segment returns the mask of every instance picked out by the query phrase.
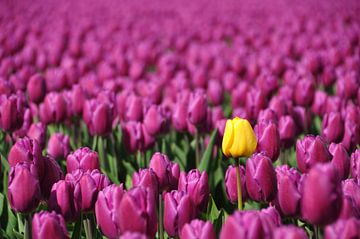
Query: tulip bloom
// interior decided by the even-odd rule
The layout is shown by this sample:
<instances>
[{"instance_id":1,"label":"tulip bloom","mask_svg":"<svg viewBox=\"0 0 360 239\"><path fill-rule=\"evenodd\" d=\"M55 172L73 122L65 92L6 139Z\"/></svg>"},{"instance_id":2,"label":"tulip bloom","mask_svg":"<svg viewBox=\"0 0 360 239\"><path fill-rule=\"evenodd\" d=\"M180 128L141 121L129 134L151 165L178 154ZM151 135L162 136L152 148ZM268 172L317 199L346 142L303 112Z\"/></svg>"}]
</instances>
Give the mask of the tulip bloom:
<instances>
[{"instance_id":1,"label":"tulip bloom","mask_svg":"<svg viewBox=\"0 0 360 239\"><path fill-rule=\"evenodd\" d=\"M154 196L154 197L156 201L157 201L159 190L159 184L158 179L154 171L150 168L151 169L140 169L139 172L135 172L133 175L132 180L133 187L137 186L141 186L146 188L155 195Z\"/></svg>"},{"instance_id":2,"label":"tulip bloom","mask_svg":"<svg viewBox=\"0 0 360 239\"><path fill-rule=\"evenodd\" d=\"M43 99L45 97L46 91L46 86L44 77L39 74L34 74L29 80L27 84L27 93L30 101L36 103L40 103Z\"/></svg>"},{"instance_id":3,"label":"tulip bloom","mask_svg":"<svg viewBox=\"0 0 360 239\"><path fill-rule=\"evenodd\" d=\"M0 98L0 128L4 131L8 132L12 132L22 127L24 116L23 118L24 108L23 103L21 98L17 95L15 95L15 94L8 97L7 98L4 94Z\"/></svg>"},{"instance_id":4,"label":"tulip bloom","mask_svg":"<svg viewBox=\"0 0 360 239\"><path fill-rule=\"evenodd\" d=\"M350 166L350 158L345 148L341 143L339 144L332 143L329 147L329 151L332 156L331 164L333 165L338 174L338 175L341 179L345 179L348 178L349 174Z\"/></svg>"},{"instance_id":5,"label":"tulip bloom","mask_svg":"<svg viewBox=\"0 0 360 239\"><path fill-rule=\"evenodd\" d=\"M360 236L360 220L355 218L350 218L346 220L338 220L334 223L325 227L324 239L337 239L342 238L340 239L355 238L359 238Z\"/></svg>"},{"instance_id":6,"label":"tulip bloom","mask_svg":"<svg viewBox=\"0 0 360 239\"><path fill-rule=\"evenodd\" d=\"M88 170L100 169L99 162L99 160L97 152L93 151L90 149L86 147L81 147L72 153L68 155L66 160L67 172L71 173L77 169Z\"/></svg>"},{"instance_id":7,"label":"tulip bloom","mask_svg":"<svg viewBox=\"0 0 360 239\"><path fill-rule=\"evenodd\" d=\"M275 123L262 121L258 123L255 127L255 132L258 140L257 145L257 150L258 152L262 152L268 156L274 162L276 161L280 153L280 137L278 129Z\"/></svg>"},{"instance_id":8,"label":"tulip bloom","mask_svg":"<svg viewBox=\"0 0 360 239\"><path fill-rule=\"evenodd\" d=\"M360 149L356 149L351 155L351 162L350 160L351 166L351 176L354 178L360 179Z\"/></svg>"},{"instance_id":9,"label":"tulip bloom","mask_svg":"<svg viewBox=\"0 0 360 239\"><path fill-rule=\"evenodd\" d=\"M40 181L41 190L43 197L43 198L48 199L53 185L54 184L60 180L62 180L64 177L63 173L58 163L52 158L48 157L44 157L44 165L46 170L44 170L43 180Z\"/></svg>"},{"instance_id":10,"label":"tulip bloom","mask_svg":"<svg viewBox=\"0 0 360 239\"><path fill-rule=\"evenodd\" d=\"M47 151L49 155L58 160L64 158L69 154L70 150L70 140L69 136L65 135L64 135L61 133L56 133L52 135L51 136L48 142Z\"/></svg>"},{"instance_id":11,"label":"tulip bloom","mask_svg":"<svg viewBox=\"0 0 360 239\"><path fill-rule=\"evenodd\" d=\"M257 144L256 136L250 124L247 120L236 117L232 120L227 120L222 145L222 150L224 154L228 157L238 158L239 157L249 157L255 151Z\"/></svg>"},{"instance_id":12,"label":"tulip bloom","mask_svg":"<svg viewBox=\"0 0 360 239\"><path fill-rule=\"evenodd\" d=\"M306 239L308 238L306 232L302 228L291 225L289 226L282 226L275 229L273 233L273 238L280 239Z\"/></svg>"},{"instance_id":13,"label":"tulip bloom","mask_svg":"<svg viewBox=\"0 0 360 239\"><path fill-rule=\"evenodd\" d=\"M195 207L190 197L190 195L185 192L181 191L174 191L169 192L165 193L164 198L164 228L170 237L176 237L184 224L190 222L196 215Z\"/></svg>"},{"instance_id":14,"label":"tulip bloom","mask_svg":"<svg viewBox=\"0 0 360 239\"><path fill-rule=\"evenodd\" d=\"M210 222L205 222L197 219L193 219L190 223L186 223L182 228L180 232L180 238L185 239L215 239L216 235L213 226Z\"/></svg>"},{"instance_id":15,"label":"tulip bloom","mask_svg":"<svg viewBox=\"0 0 360 239\"><path fill-rule=\"evenodd\" d=\"M45 146L46 136L46 127L43 123L40 122L36 123L32 123L27 133L27 136L32 139L36 140L41 148L42 150Z\"/></svg>"},{"instance_id":16,"label":"tulip bloom","mask_svg":"<svg viewBox=\"0 0 360 239\"><path fill-rule=\"evenodd\" d=\"M230 165L227 170L225 176L225 186L227 198L233 203L237 202L238 198L237 186L237 182L236 167L240 167L241 182L242 196L242 201L245 201L248 197L248 195L246 187L246 183L245 170L244 166L238 165L240 166L234 166Z\"/></svg>"},{"instance_id":17,"label":"tulip bloom","mask_svg":"<svg viewBox=\"0 0 360 239\"><path fill-rule=\"evenodd\" d=\"M100 101L93 99L95 100L86 101L84 105L83 114L83 119L87 126L89 130L91 135L98 135L103 136L107 135L111 132L112 128L112 117L113 111L112 107L109 103L105 102L98 102Z\"/></svg>"},{"instance_id":18,"label":"tulip bloom","mask_svg":"<svg viewBox=\"0 0 360 239\"><path fill-rule=\"evenodd\" d=\"M344 123L340 113L338 112L332 112L330 113L325 115L322 122L322 133L323 137L327 139L329 142L333 142L337 143L341 141L343 137L344 131Z\"/></svg>"},{"instance_id":19,"label":"tulip bloom","mask_svg":"<svg viewBox=\"0 0 360 239\"><path fill-rule=\"evenodd\" d=\"M69 234L67 230L65 222L62 216L53 212L42 211L40 212L35 214L32 220L32 238L35 239L44 239L48 238L59 239L70 239Z\"/></svg>"}]
</instances>

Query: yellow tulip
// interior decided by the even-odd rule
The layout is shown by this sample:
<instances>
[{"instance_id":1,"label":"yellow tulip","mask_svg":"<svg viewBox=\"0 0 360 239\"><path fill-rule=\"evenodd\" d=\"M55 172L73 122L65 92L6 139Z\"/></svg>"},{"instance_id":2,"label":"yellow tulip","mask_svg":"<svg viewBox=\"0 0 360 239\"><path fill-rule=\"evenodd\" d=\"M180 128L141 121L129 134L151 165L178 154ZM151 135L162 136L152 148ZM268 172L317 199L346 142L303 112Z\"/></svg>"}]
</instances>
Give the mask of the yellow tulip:
<instances>
[{"instance_id":1,"label":"yellow tulip","mask_svg":"<svg viewBox=\"0 0 360 239\"><path fill-rule=\"evenodd\" d=\"M239 157L248 157L253 154L256 148L257 144L257 140L254 132L252 127L249 122L245 119L240 118L236 117L231 120L227 120L223 139L222 144L222 149L224 154L228 157L238 158Z\"/></svg>"}]
</instances>

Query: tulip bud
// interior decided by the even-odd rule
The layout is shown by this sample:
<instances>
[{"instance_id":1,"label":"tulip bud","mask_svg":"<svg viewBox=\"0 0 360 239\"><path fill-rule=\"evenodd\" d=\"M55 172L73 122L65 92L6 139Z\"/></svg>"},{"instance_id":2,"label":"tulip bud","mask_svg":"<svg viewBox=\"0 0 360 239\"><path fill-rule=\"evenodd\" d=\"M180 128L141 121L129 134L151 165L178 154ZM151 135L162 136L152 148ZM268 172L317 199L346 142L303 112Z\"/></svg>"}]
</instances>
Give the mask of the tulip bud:
<instances>
[{"instance_id":1,"label":"tulip bud","mask_svg":"<svg viewBox=\"0 0 360 239\"><path fill-rule=\"evenodd\" d=\"M314 81L313 80L305 79L305 78L297 82L296 87L297 90L295 90L294 95L294 101L295 101L297 105L306 106L308 106L312 104L314 97L315 92L315 88Z\"/></svg>"},{"instance_id":2,"label":"tulip bud","mask_svg":"<svg viewBox=\"0 0 360 239\"><path fill-rule=\"evenodd\" d=\"M234 166L230 165L227 170L226 172L225 179L225 186L227 198L233 203L237 203L238 197L237 187L236 166ZM246 188L246 184L245 169L243 166L239 166L240 170L242 195L242 201L246 201L248 197Z\"/></svg>"},{"instance_id":3,"label":"tulip bud","mask_svg":"<svg viewBox=\"0 0 360 239\"><path fill-rule=\"evenodd\" d=\"M187 102L185 102L179 101L175 104L174 109L172 116L172 123L174 127L177 131L185 131L187 128Z\"/></svg>"},{"instance_id":4,"label":"tulip bud","mask_svg":"<svg viewBox=\"0 0 360 239\"><path fill-rule=\"evenodd\" d=\"M52 187L48 204L50 210L54 210L58 213L62 215L66 221L71 222L77 220L80 213L80 208L81 198L75 198L75 192L74 194L75 187L74 183L70 181L64 180L60 180L52 186Z\"/></svg>"},{"instance_id":5,"label":"tulip bud","mask_svg":"<svg viewBox=\"0 0 360 239\"><path fill-rule=\"evenodd\" d=\"M292 116L286 115L288 116L281 116L279 120L278 127L280 138L280 139L282 146L287 148L294 144L295 137L296 139L297 129L296 124Z\"/></svg>"},{"instance_id":6,"label":"tulip bud","mask_svg":"<svg viewBox=\"0 0 360 239\"><path fill-rule=\"evenodd\" d=\"M180 175L178 187L178 190L181 191L187 192L192 200L194 205L197 209L201 211L205 209L207 206L209 198L209 190L208 177L206 172L205 171L201 173L200 172L200 171L196 169L192 169L186 174L185 172L181 172Z\"/></svg>"},{"instance_id":7,"label":"tulip bud","mask_svg":"<svg viewBox=\"0 0 360 239\"><path fill-rule=\"evenodd\" d=\"M256 138L255 134L249 122L246 120L235 117L233 120L227 120L222 145L222 150L225 155L229 157L237 158L243 156L247 157L251 155L255 150L257 145Z\"/></svg>"},{"instance_id":8,"label":"tulip bud","mask_svg":"<svg viewBox=\"0 0 360 239\"><path fill-rule=\"evenodd\" d=\"M297 126L300 131L307 132L309 129L312 122L312 117L311 112L306 109L305 107L299 106L295 106L293 109L293 115L294 121L295 121Z\"/></svg>"},{"instance_id":9,"label":"tulip bud","mask_svg":"<svg viewBox=\"0 0 360 239\"><path fill-rule=\"evenodd\" d=\"M165 154L160 154L162 153L156 152L152 157L150 161L149 168L153 170L156 175L158 179L159 185L161 191L167 191L177 189L180 172L179 164L171 162Z\"/></svg>"},{"instance_id":10,"label":"tulip bud","mask_svg":"<svg viewBox=\"0 0 360 239\"><path fill-rule=\"evenodd\" d=\"M266 107L267 102L265 94L262 91L254 89L251 89L246 95L246 111L249 116L251 119L255 119L257 118L260 111Z\"/></svg>"},{"instance_id":11,"label":"tulip bud","mask_svg":"<svg viewBox=\"0 0 360 239\"><path fill-rule=\"evenodd\" d=\"M296 146L296 158L299 170L303 173L308 172L315 164L320 163L324 163L331 160L331 156L323 139L319 136L308 135L304 137L304 139L297 141Z\"/></svg>"},{"instance_id":12,"label":"tulip bud","mask_svg":"<svg viewBox=\"0 0 360 239\"><path fill-rule=\"evenodd\" d=\"M212 224L208 221L207 222L196 219L195 219L190 222L191 223L186 223L182 228L180 232L180 238L185 239L215 239L216 235Z\"/></svg>"},{"instance_id":13,"label":"tulip bud","mask_svg":"<svg viewBox=\"0 0 360 239\"><path fill-rule=\"evenodd\" d=\"M4 95L0 96L0 128L4 131L8 132L12 132L18 129L22 126L23 122L24 107L23 106L24 103L22 102L21 98L16 95L13 94L8 97Z\"/></svg>"},{"instance_id":14,"label":"tulip bud","mask_svg":"<svg viewBox=\"0 0 360 239\"><path fill-rule=\"evenodd\" d=\"M125 118L129 121L141 121L143 117L143 103L140 97L139 97L132 95L127 99L126 104L126 109Z\"/></svg>"},{"instance_id":15,"label":"tulip bud","mask_svg":"<svg viewBox=\"0 0 360 239\"><path fill-rule=\"evenodd\" d=\"M141 149L144 140L143 138L143 134L142 127L141 123L133 121L129 121L122 125L123 138L124 142L125 148L129 153L133 153Z\"/></svg>"},{"instance_id":16,"label":"tulip bud","mask_svg":"<svg viewBox=\"0 0 360 239\"><path fill-rule=\"evenodd\" d=\"M120 234L120 230L116 220L116 216L118 212L116 205L119 205L126 191L123 188L123 183L118 186L114 184L111 185L106 187L101 191L99 192L95 206L95 211L96 219L97 223L103 234L107 237L111 239L119 238Z\"/></svg>"},{"instance_id":17,"label":"tulip bud","mask_svg":"<svg viewBox=\"0 0 360 239\"><path fill-rule=\"evenodd\" d=\"M334 167L338 175L341 179L345 179L348 178L349 174L350 166L350 158L345 148L341 143L339 144L332 143L329 147L329 151L332 156L332 160L331 163Z\"/></svg>"},{"instance_id":18,"label":"tulip bud","mask_svg":"<svg viewBox=\"0 0 360 239\"><path fill-rule=\"evenodd\" d=\"M145 188L141 187L135 187L126 192L123 196L121 201L120 201L119 205L115 205L116 214L115 216L117 225L119 225L120 231L123 233L127 231L143 233L144 234L151 238L154 238L157 230L156 206L156 202L154 200L153 194Z\"/></svg>"},{"instance_id":19,"label":"tulip bud","mask_svg":"<svg viewBox=\"0 0 360 239\"><path fill-rule=\"evenodd\" d=\"M342 203L342 192L341 187L340 180L335 170L331 164L322 164L316 166L310 170L308 174L305 178L303 184L303 192L301 202L301 213L303 218L307 221L313 224L318 225L326 225L336 220L339 215L341 209Z\"/></svg>"},{"instance_id":20,"label":"tulip bud","mask_svg":"<svg viewBox=\"0 0 360 239\"><path fill-rule=\"evenodd\" d=\"M282 226L275 229L273 233L273 238L280 239L306 239L308 238L306 232L302 228L291 225L287 226Z\"/></svg>"},{"instance_id":21,"label":"tulip bud","mask_svg":"<svg viewBox=\"0 0 360 239\"><path fill-rule=\"evenodd\" d=\"M329 114L325 114L325 115L322 122L322 136L328 140L329 142L333 142L337 143L340 142L343 137L344 131L344 123L342 119L341 114L338 112L332 112Z\"/></svg>"},{"instance_id":22,"label":"tulip bud","mask_svg":"<svg viewBox=\"0 0 360 239\"><path fill-rule=\"evenodd\" d=\"M30 101L35 103L39 103L44 99L46 92L46 88L45 81L44 77L39 74L34 74L29 80L27 84L27 93Z\"/></svg>"},{"instance_id":23,"label":"tulip bud","mask_svg":"<svg viewBox=\"0 0 360 239\"><path fill-rule=\"evenodd\" d=\"M44 196L42 197L46 199L49 197L53 184L64 178L63 172L62 171L58 163L53 159L48 157L44 157L44 165L45 167L43 179L40 183L42 195Z\"/></svg>"},{"instance_id":24,"label":"tulip bud","mask_svg":"<svg viewBox=\"0 0 360 239\"><path fill-rule=\"evenodd\" d=\"M41 150L37 141L32 139L26 138L25 138L18 140L12 147L8 155L8 160L9 164L11 167L15 167L18 163L22 162L26 162L32 164L34 164L37 170L38 175L39 179L42 179L44 172L44 162L42 156Z\"/></svg>"},{"instance_id":25,"label":"tulip bud","mask_svg":"<svg viewBox=\"0 0 360 239\"><path fill-rule=\"evenodd\" d=\"M267 109L261 110L258 117L257 122L269 122L273 123L277 125L278 123L278 117L276 113L272 109L268 108Z\"/></svg>"},{"instance_id":26,"label":"tulip bud","mask_svg":"<svg viewBox=\"0 0 360 239\"><path fill-rule=\"evenodd\" d=\"M147 239L148 237L144 234L136 232L125 232L122 236L121 234L121 238L124 239Z\"/></svg>"},{"instance_id":27,"label":"tulip bud","mask_svg":"<svg viewBox=\"0 0 360 239\"><path fill-rule=\"evenodd\" d=\"M262 121L258 123L255 127L255 132L257 140L258 140L257 145L257 152L262 152L270 158L273 162L276 161L280 153L280 136L277 127L274 123Z\"/></svg>"},{"instance_id":28,"label":"tulip bud","mask_svg":"<svg viewBox=\"0 0 360 239\"><path fill-rule=\"evenodd\" d=\"M253 200L260 201L264 201L268 202L272 200L276 195L276 176L275 171L272 165L271 159L261 153L258 153L249 158L246 163L246 187L249 195Z\"/></svg>"},{"instance_id":29,"label":"tulip bud","mask_svg":"<svg viewBox=\"0 0 360 239\"><path fill-rule=\"evenodd\" d=\"M275 169L276 173L277 181L277 188L278 192L275 200L275 204L282 214L288 216L294 216L298 214L300 209L300 204L301 194L300 189L301 177L299 173L293 168L291 168L287 165L282 165L284 166L279 166Z\"/></svg>"},{"instance_id":30,"label":"tulip bud","mask_svg":"<svg viewBox=\"0 0 360 239\"><path fill-rule=\"evenodd\" d=\"M62 94L53 92L46 94L46 96L44 102L40 104L40 109L39 107L41 121L45 124L58 123L64 121L66 117L67 109L66 102Z\"/></svg>"},{"instance_id":31,"label":"tulip bud","mask_svg":"<svg viewBox=\"0 0 360 239\"><path fill-rule=\"evenodd\" d=\"M150 135L155 136L159 133L161 132L165 125L165 119L161 112L159 107L155 105L152 105L145 114L143 122L143 126L144 125L146 130Z\"/></svg>"},{"instance_id":32,"label":"tulip bud","mask_svg":"<svg viewBox=\"0 0 360 239\"><path fill-rule=\"evenodd\" d=\"M332 224L325 227L324 238L325 239L342 239L355 238L359 238L360 236L360 220L359 220L355 218L350 218L346 220L339 220Z\"/></svg>"},{"instance_id":33,"label":"tulip bud","mask_svg":"<svg viewBox=\"0 0 360 239\"><path fill-rule=\"evenodd\" d=\"M202 123L206 120L207 114L207 104L206 95L201 91L197 91L191 94L188 109L188 119L190 123L196 126Z\"/></svg>"},{"instance_id":34,"label":"tulip bud","mask_svg":"<svg viewBox=\"0 0 360 239\"><path fill-rule=\"evenodd\" d=\"M64 135L61 133L56 133L52 135L51 136L48 142L48 144L47 153L52 157L55 159L59 160L60 159L66 158L70 151L70 140L69 136L65 135Z\"/></svg>"},{"instance_id":35,"label":"tulip bud","mask_svg":"<svg viewBox=\"0 0 360 239\"><path fill-rule=\"evenodd\" d=\"M47 129L45 125L40 122L36 123L32 123L27 133L27 136L32 139L36 140L39 144L39 145L42 150L45 146L46 136L46 131Z\"/></svg>"},{"instance_id":36,"label":"tulip bud","mask_svg":"<svg viewBox=\"0 0 360 239\"><path fill-rule=\"evenodd\" d=\"M112 108L109 103L104 102L100 102L96 100L85 101L83 112L83 119L89 129L91 135L98 135L102 136L106 135L110 133L112 129Z\"/></svg>"},{"instance_id":37,"label":"tulip bud","mask_svg":"<svg viewBox=\"0 0 360 239\"><path fill-rule=\"evenodd\" d=\"M89 170L91 171L95 169L100 169L99 162L99 160L97 152L93 151L90 149L86 147L81 147L72 153L68 155L66 160L67 170L68 173L72 173L74 171L78 169L85 170L83 171Z\"/></svg>"},{"instance_id":38,"label":"tulip bud","mask_svg":"<svg viewBox=\"0 0 360 239\"><path fill-rule=\"evenodd\" d=\"M321 117L325 114L327 105L327 99L328 97L326 93L321 91L316 91L315 93L314 100L312 104L311 109L314 114L319 116Z\"/></svg>"},{"instance_id":39,"label":"tulip bud","mask_svg":"<svg viewBox=\"0 0 360 239\"><path fill-rule=\"evenodd\" d=\"M360 179L360 149L356 149L351 155L351 159L350 164L351 164L350 168L351 172L351 175L353 178Z\"/></svg>"},{"instance_id":40,"label":"tulip bud","mask_svg":"<svg viewBox=\"0 0 360 239\"><path fill-rule=\"evenodd\" d=\"M79 115L81 115L82 114L85 102L85 93L81 86L79 85L73 85L72 88L70 95L72 109L71 110L74 114Z\"/></svg>"},{"instance_id":41,"label":"tulip bud","mask_svg":"<svg viewBox=\"0 0 360 239\"><path fill-rule=\"evenodd\" d=\"M8 196L9 202L11 207L14 211L24 213L28 213L35 209L38 205L41 197L40 185L35 166L26 162L16 164L13 168L12 166L9 173L8 190Z\"/></svg>"},{"instance_id":42,"label":"tulip bud","mask_svg":"<svg viewBox=\"0 0 360 239\"><path fill-rule=\"evenodd\" d=\"M341 141L344 147L349 151L353 151L356 147L356 145L360 143L360 127L359 123L355 122L354 121L347 118L345 119L344 130L344 135L342 141Z\"/></svg>"},{"instance_id":43,"label":"tulip bud","mask_svg":"<svg viewBox=\"0 0 360 239\"><path fill-rule=\"evenodd\" d=\"M40 212L35 214L32 220L32 238L35 239L45 239L51 237L49 238L60 239L70 239L69 234L67 230L65 222L62 216L53 212L42 211Z\"/></svg>"},{"instance_id":44,"label":"tulip bud","mask_svg":"<svg viewBox=\"0 0 360 239\"><path fill-rule=\"evenodd\" d=\"M141 186L148 189L148 190L154 194L155 201L157 201L159 192L159 185L157 177L154 171L150 168L148 169L140 169L139 172L135 172L133 175L132 180L133 187L140 186Z\"/></svg>"},{"instance_id":45,"label":"tulip bud","mask_svg":"<svg viewBox=\"0 0 360 239\"><path fill-rule=\"evenodd\" d=\"M190 197L186 192L173 190L173 191L165 193L164 198L164 228L166 232L167 232L169 236L174 237L178 235L182 228L184 224L190 222L196 215L194 205Z\"/></svg>"},{"instance_id":46,"label":"tulip bud","mask_svg":"<svg viewBox=\"0 0 360 239\"><path fill-rule=\"evenodd\" d=\"M283 117L281 116L292 115L293 113L293 108L292 101L290 100L284 100L282 97L278 96L274 96L271 100L269 104L269 109L275 112L278 118Z\"/></svg>"},{"instance_id":47,"label":"tulip bud","mask_svg":"<svg viewBox=\"0 0 360 239\"><path fill-rule=\"evenodd\" d=\"M359 186L355 179L349 179L342 181L343 202L341 212L339 218L343 219L347 219L353 217L359 218L360 216L360 184Z\"/></svg>"},{"instance_id":48,"label":"tulip bud","mask_svg":"<svg viewBox=\"0 0 360 239\"><path fill-rule=\"evenodd\" d=\"M243 82L239 82L239 83L235 89L232 86L232 88L228 90L231 91L231 105L233 108L240 107L244 107L246 104L246 93L249 91L250 87L248 82L242 81Z\"/></svg>"},{"instance_id":49,"label":"tulip bud","mask_svg":"<svg viewBox=\"0 0 360 239\"><path fill-rule=\"evenodd\" d=\"M207 93L209 100L213 105L221 105L222 101L223 103L224 95L224 91L222 85L219 81L215 80L210 80L208 84Z\"/></svg>"}]
</instances>

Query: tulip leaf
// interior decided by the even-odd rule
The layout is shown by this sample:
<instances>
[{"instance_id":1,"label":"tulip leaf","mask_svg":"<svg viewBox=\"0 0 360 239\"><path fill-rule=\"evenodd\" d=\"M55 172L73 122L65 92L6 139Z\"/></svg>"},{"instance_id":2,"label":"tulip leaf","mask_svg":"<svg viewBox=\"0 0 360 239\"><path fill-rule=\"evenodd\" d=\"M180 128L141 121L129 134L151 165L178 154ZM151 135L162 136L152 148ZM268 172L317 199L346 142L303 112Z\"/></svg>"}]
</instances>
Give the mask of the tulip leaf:
<instances>
[{"instance_id":1,"label":"tulip leaf","mask_svg":"<svg viewBox=\"0 0 360 239\"><path fill-rule=\"evenodd\" d=\"M201 160L200 164L198 168L202 173L202 171L206 171L209 175L210 171L211 167L210 167L213 162L212 161L214 160L211 160L213 154L213 150L215 145L215 142L217 138L217 131L216 129L212 132L209 143L201 159Z\"/></svg>"},{"instance_id":2,"label":"tulip leaf","mask_svg":"<svg viewBox=\"0 0 360 239\"><path fill-rule=\"evenodd\" d=\"M180 165L182 169L185 169L186 167L187 156L185 152L178 146L174 143L170 146L172 147L172 151L176 154L175 155L178 159Z\"/></svg>"},{"instance_id":3,"label":"tulip leaf","mask_svg":"<svg viewBox=\"0 0 360 239\"><path fill-rule=\"evenodd\" d=\"M216 233L217 234L219 234L222 227L225 216L224 210L222 208L218 216L213 222L213 226Z\"/></svg>"},{"instance_id":4,"label":"tulip leaf","mask_svg":"<svg viewBox=\"0 0 360 239\"><path fill-rule=\"evenodd\" d=\"M8 204L7 205L7 223L6 230L7 234L11 234L12 236L13 232L14 234L13 229L16 228L17 224L17 219L13 212L12 211Z\"/></svg>"},{"instance_id":5,"label":"tulip leaf","mask_svg":"<svg viewBox=\"0 0 360 239\"><path fill-rule=\"evenodd\" d=\"M14 229L13 230L13 234L15 237L15 238L19 239L23 239L24 237L24 235L18 232Z\"/></svg>"},{"instance_id":6,"label":"tulip leaf","mask_svg":"<svg viewBox=\"0 0 360 239\"><path fill-rule=\"evenodd\" d=\"M71 239L76 239L81 238L82 222L82 215L80 215L80 218L76 221L74 229L72 235Z\"/></svg>"},{"instance_id":7,"label":"tulip leaf","mask_svg":"<svg viewBox=\"0 0 360 239\"><path fill-rule=\"evenodd\" d=\"M128 174L127 173L125 181L125 185L126 189L130 189L132 186L132 177Z\"/></svg>"},{"instance_id":8,"label":"tulip leaf","mask_svg":"<svg viewBox=\"0 0 360 239\"><path fill-rule=\"evenodd\" d=\"M4 203L6 203L6 201L5 197L1 192L0 195L0 217L2 215L4 207Z\"/></svg>"},{"instance_id":9,"label":"tulip leaf","mask_svg":"<svg viewBox=\"0 0 360 239\"><path fill-rule=\"evenodd\" d=\"M212 196L210 195L207 211L207 217L208 217L207 219L211 221L212 222L213 222L217 219L218 219L219 216L221 212L219 210L216 205L215 201L214 201Z\"/></svg>"}]
</instances>

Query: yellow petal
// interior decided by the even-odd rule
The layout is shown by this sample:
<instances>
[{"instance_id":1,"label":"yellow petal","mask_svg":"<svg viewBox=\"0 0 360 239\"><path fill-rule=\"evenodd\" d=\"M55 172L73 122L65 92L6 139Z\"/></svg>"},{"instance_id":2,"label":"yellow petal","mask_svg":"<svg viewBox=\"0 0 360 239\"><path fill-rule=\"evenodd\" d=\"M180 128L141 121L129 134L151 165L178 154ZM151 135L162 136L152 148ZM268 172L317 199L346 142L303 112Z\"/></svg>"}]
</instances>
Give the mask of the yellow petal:
<instances>
[{"instance_id":1,"label":"yellow petal","mask_svg":"<svg viewBox=\"0 0 360 239\"><path fill-rule=\"evenodd\" d=\"M233 128L233 124L232 120L227 120L224 133L222 144L222 150L225 156L229 157L231 156L230 152L230 148L233 143L233 133L234 135Z\"/></svg>"},{"instance_id":2,"label":"yellow petal","mask_svg":"<svg viewBox=\"0 0 360 239\"><path fill-rule=\"evenodd\" d=\"M233 157L236 158L243 156L246 150L246 143L247 145L244 129L243 125L244 127L243 119L239 119L239 118L234 121L234 138L233 143L230 149L230 152Z\"/></svg>"},{"instance_id":3,"label":"yellow petal","mask_svg":"<svg viewBox=\"0 0 360 239\"><path fill-rule=\"evenodd\" d=\"M257 143L257 141L256 136L250 123L246 120L245 119L243 123L245 135L246 141L246 149L243 156L249 157L249 156L253 154L256 149Z\"/></svg>"}]
</instances>

